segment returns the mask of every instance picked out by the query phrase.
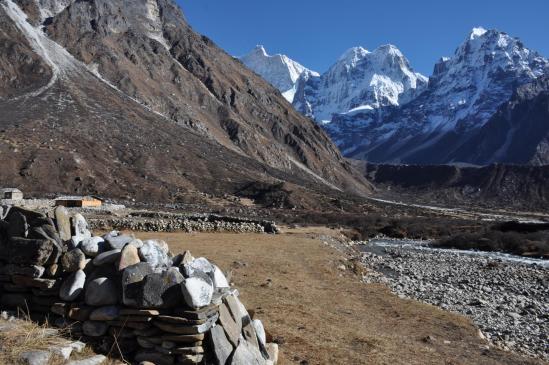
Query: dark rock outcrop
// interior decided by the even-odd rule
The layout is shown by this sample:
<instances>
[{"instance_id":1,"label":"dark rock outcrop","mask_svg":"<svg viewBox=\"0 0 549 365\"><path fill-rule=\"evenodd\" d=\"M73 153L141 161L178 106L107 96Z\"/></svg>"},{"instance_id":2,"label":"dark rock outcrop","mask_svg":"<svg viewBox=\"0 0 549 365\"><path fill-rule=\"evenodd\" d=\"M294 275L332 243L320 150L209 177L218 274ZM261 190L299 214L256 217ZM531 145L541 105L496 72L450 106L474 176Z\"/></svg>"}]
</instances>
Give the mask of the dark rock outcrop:
<instances>
[{"instance_id":1,"label":"dark rock outcrop","mask_svg":"<svg viewBox=\"0 0 549 365\"><path fill-rule=\"evenodd\" d=\"M514 164L549 165L549 75L517 89L510 101L501 106L490 120L465 144L456 151L451 157L456 160L477 164L481 164L487 161Z\"/></svg>"},{"instance_id":2,"label":"dark rock outcrop","mask_svg":"<svg viewBox=\"0 0 549 365\"><path fill-rule=\"evenodd\" d=\"M391 194L399 194L401 199L405 197L417 202L428 204L436 203L452 206L461 204L511 209L547 211L549 204L549 166L492 165L484 167L462 167L446 165L434 166L410 165L384 165L366 164L365 173L378 187L380 192L389 190Z\"/></svg>"}]
</instances>

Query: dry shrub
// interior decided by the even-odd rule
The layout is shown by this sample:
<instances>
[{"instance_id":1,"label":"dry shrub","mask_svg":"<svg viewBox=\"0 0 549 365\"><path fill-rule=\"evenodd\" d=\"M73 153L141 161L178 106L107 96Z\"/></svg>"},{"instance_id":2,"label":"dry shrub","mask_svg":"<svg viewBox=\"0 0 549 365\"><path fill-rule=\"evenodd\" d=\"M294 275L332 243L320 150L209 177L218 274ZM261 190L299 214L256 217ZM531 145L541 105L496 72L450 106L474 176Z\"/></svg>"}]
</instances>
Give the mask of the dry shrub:
<instances>
[{"instance_id":1,"label":"dry shrub","mask_svg":"<svg viewBox=\"0 0 549 365\"><path fill-rule=\"evenodd\" d=\"M519 255L544 256L549 257L549 233L545 232L522 233L511 231L503 232L495 230L489 230L487 231L478 233L460 234L436 242L435 246L443 248L451 248L469 250L491 251L504 252Z\"/></svg>"},{"instance_id":2,"label":"dry shrub","mask_svg":"<svg viewBox=\"0 0 549 365\"><path fill-rule=\"evenodd\" d=\"M52 329L47 327L47 323L40 325L30 320L27 316L24 315L13 321L0 320L0 326L6 326L6 329L0 331L0 364L17 364L21 363L21 354L28 351L47 350L67 343L66 339L62 337L62 330L57 334L52 334ZM59 365L64 363L63 359L53 356L50 360L49 365Z\"/></svg>"},{"instance_id":3,"label":"dry shrub","mask_svg":"<svg viewBox=\"0 0 549 365\"><path fill-rule=\"evenodd\" d=\"M50 327L47 322L40 324L33 321L24 313L20 312L14 321L8 321L0 318L0 327L6 326L4 330L0 330L0 364L22 364L20 359L22 354L28 351L50 350L55 347L60 346L66 346L70 341L70 329L56 329L57 332ZM74 351L71 355L71 360L76 360L85 359L96 355L90 347L86 346L82 352L78 353ZM61 365L67 363L59 356L52 355L47 365ZM110 359L104 365L121 365L122 361Z\"/></svg>"}]
</instances>

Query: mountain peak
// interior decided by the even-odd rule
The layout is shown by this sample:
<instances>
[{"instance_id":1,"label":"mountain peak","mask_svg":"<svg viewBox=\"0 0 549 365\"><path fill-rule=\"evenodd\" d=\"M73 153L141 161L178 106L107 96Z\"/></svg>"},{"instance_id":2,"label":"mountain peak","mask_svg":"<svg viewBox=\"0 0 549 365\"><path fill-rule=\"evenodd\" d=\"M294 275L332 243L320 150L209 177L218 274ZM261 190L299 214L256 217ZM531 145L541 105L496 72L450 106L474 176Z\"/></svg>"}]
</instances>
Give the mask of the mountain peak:
<instances>
[{"instance_id":1,"label":"mountain peak","mask_svg":"<svg viewBox=\"0 0 549 365\"><path fill-rule=\"evenodd\" d=\"M262 45L256 45L256 47L249 53L252 54L256 54L267 57L269 56L264 46Z\"/></svg>"},{"instance_id":2,"label":"mountain peak","mask_svg":"<svg viewBox=\"0 0 549 365\"><path fill-rule=\"evenodd\" d=\"M497 69L507 72L515 73L515 77L528 81L533 77L538 77L543 73L543 69L548 61L538 53L525 47L525 45L518 39L496 29L487 30L479 27L473 29L465 41L457 49L454 55L449 61L448 69L454 69L450 79L460 69L468 72L473 69L479 70L478 78L485 72L492 72L497 73Z\"/></svg>"},{"instance_id":3,"label":"mountain peak","mask_svg":"<svg viewBox=\"0 0 549 365\"><path fill-rule=\"evenodd\" d=\"M239 58L247 67L261 76L267 81L282 92L283 96L290 102L292 102L296 89L296 84L301 75L305 73L309 73L313 75L319 75L308 69L297 62L282 54L269 55L263 45L257 45L251 52Z\"/></svg>"},{"instance_id":4,"label":"mountain peak","mask_svg":"<svg viewBox=\"0 0 549 365\"><path fill-rule=\"evenodd\" d=\"M330 69L319 78L304 80L304 85L300 85L294 104L299 111L325 125L329 124L336 114L346 114L367 113L385 106L395 106L408 102L414 96L422 91L427 86L427 78L413 71L408 61L396 46L388 44L378 47L373 51L369 51L362 47L354 47L347 50Z\"/></svg>"},{"instance_id":5,"label":"mountain peak","mask_svg":"<svg viewBox=\"0 0 549 365\"><path fill-rule=\"evenodd\" d=\"M481 37L488 32L488 30L482 27L474 27L470 33L469 38L471 40L477 39L477 38Z\"/></svg>"},{"instance_id":6,"label":"mountain peak","mask_svg":"<svg viewBox=\"0 0 549 365\"><path fill-rule=\"evenodd\" d=\"M370 53L368 50L360 46L356 46L358 47L353 47L344 52L340 58L339 58L338 62L348 64L354 64L365 56Z\"/></svg>"},{"instance_id":7,"label":"mountain peak","mask_svg":"<svg viewBox=\"0 0 549 365\"><path fill-rule=\"evenodd\" d=\"M488 30L480 27L472 30L451 58L443 58L436 64L427 89L418 97L400 108L385 119L376 120L379 124L366 120L364 131L360 139L369 142L362 147L361 157L385 162L393 160L406 163L489 162L499 161L500 157L512 151L511 146L521 133L513 131L502 132L505 128L498 130L499 136L504 136L502 142L491 156L484 154L481 159L461 147L469 137L484 129L486 124L501 106L509 102L517 86L528 84L540 77L549 68L549 61L534 51L529 49L518 39L495 29ZM361 120L348 118L337 125L340 130L357 125ZM488 135L483 148L490 149L495 145ZM399 151L394 148L395 144L399 144ZM470 142L468 149L476 143ZM348 156L357 158L352 152ZM352 146L356 151L360 151L356 146ZM377 129L380 124L386 127ZM493 140L500 140L497 135ZM359 138L353 135L354 140Z\"/></svg>"},{"instance_id":8,"label":"mountain peak","mask_svg":"<svg viewBox=\"0 0 549 365\"><path fill-rule=\"evenodd\" d=\"M403 56L403 55L399 48L394 45L390 44L387 44L380 46L372 52L374 53L378 52L379 53L389 54L399 56Z\"/></svg>"}]
</instances>

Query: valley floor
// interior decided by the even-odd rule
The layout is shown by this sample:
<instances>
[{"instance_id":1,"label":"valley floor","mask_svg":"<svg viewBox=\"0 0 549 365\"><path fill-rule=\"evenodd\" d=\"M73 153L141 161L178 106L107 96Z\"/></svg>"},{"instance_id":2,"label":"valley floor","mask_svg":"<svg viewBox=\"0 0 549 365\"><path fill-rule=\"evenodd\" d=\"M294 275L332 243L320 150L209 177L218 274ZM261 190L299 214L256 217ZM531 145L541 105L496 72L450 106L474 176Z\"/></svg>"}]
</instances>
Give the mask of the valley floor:
<instances>
[{"instance_id":1,"label":"valley floor","mask_svg":"<svg viewBox=\"0 0 549 365\"><path fill-rule=\"evenodd\" d=\"M413 300L400 299L382 284L365 284L361 281L363 270L357 253L344 245L337 231L320 228L285 229L281 235L247 234L233 234L135 233L140 238L158 238L166 240L173 252L189 250L196 256L208 256L224 270L232 272L232 279L247 307L254 310L257 317L264 321L267 331L281 346L280 364L508 364L543 364L538 360L531 360L512 353L495 349L479 337L478 330L469 319Z\"/></svg>"}]
</instances>

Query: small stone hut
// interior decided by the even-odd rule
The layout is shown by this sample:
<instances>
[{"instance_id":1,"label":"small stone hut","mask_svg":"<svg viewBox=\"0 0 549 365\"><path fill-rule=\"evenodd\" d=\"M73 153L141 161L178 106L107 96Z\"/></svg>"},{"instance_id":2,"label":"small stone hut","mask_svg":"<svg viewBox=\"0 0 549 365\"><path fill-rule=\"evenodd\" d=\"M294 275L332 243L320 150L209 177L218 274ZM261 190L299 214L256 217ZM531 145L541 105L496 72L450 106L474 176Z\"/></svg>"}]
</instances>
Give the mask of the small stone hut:
<instances>
[{"instance_id":1,"label":"small stone hut","mask_svg":"<svg viewBox=\"0 0 549 365\"><path fill-rule=\"evenodd\" d=\"M55 206L62 206L72 208L70 207L89 208L94 208L101 207L103 202L100 198L92 196L62 196L55 199Z\"/></svg>"},{"instance_id":2,"label":"small stone hut","mask_svg":"<svg viewBox=\"0 0 549 365\"><path fill-rule=\"evenodd\" d=\"M0 197L1 199L12 200L21 200L23 199L23 195L22 191L16 188L3 188L5 189L0 189Z\"/></svg>"}]
</instances>

